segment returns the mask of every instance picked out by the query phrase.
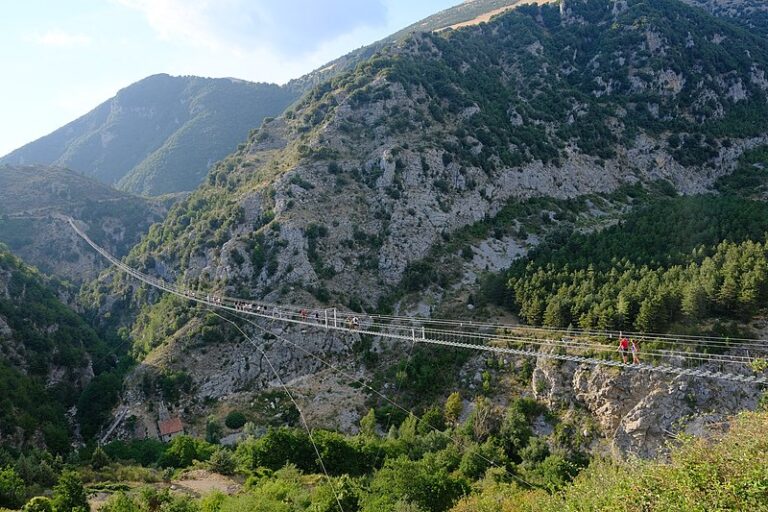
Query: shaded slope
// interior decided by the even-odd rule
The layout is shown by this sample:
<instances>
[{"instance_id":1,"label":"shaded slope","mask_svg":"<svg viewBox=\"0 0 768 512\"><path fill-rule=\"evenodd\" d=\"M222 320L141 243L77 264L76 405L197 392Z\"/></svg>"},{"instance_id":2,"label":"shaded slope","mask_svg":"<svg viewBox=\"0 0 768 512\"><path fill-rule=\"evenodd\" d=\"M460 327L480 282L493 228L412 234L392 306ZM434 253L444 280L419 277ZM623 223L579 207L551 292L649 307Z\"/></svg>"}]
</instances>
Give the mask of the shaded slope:
<instances>
[{"instance_id":1,"label":"shaded slope","mask_svg":"<svg viewBox=\"0 0 768 512\"><path fill-rule=\"evenodd\" d=\"M265 117L279 114L296 96L274 85L252 83L238 80L154 75L123 89L113 98L82 117L48 135L5 156L1 162L13 164L42 164L68 167L108 184L119 184L124 190L151 195L192 190L204 176L210 165L235 149L253 127L258 126Z\"/></svg>"},{"instance_id":2,"label":"shaded slope","mask_svg":"<svg viewBox=\"0 0 768 512\"><path fill-rule=\"evenodd\" d=\"M106 359L107 345L80 317L60 302L57 294L67 292L58 282L48 279L9 253L4 246L0 245L0 365L0 443L15 446L42 445L57 453L68 450L71 435L65 415L67 409L77 404L80 394L89 384L96 374L106 370L111 360Z\"/></svg>"},{"instance_id":3,"label":"shaded slope","mask_svg":"<svg viewBox=\"0 0 768 512\"><path fill-rule=\"evenodd\" d=\"M148 230L151 224L162 220L168 207L160 201L152 201L117 191L96 181L66 169L37 166L0 166L0 242L5 243L16 254L46 272L77 281L95 277L106 263L89 251L82 250L61 215L73 216L89 224L91 234L120 254L126 254Z\"/></svg>"}]
</instances>

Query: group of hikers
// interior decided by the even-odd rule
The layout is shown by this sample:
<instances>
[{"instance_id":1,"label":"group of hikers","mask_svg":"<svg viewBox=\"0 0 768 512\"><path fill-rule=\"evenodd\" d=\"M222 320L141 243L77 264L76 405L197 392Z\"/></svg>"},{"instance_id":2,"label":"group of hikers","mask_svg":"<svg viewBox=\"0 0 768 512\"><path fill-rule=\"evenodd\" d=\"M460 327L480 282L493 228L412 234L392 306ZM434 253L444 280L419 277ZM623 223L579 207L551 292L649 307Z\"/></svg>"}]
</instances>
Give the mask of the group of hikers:
<instances>
[{"instance_id":1,"label":"group of hikers","mask_svg":"<svg viewBox=\"0 0 768 512\"><path fill-rule=\"evenodd\" d=\"M634 339L630 341L626 336L620 336L618 351L622 358L624 364L628 364L628 357L631 351L633 365L634 364L640 364L639 354L640 348L640 341Z\"/></svg>"},{"instance_id":2,"label":"group of hikers","mask_svg":"<svg viewBox=\"0 0 768 512\"><path fill-rule=\"evenodd\" d=\"M356 316L346 318L345 323L345 328L350 329L357 330L360 326L360 319ZM299 312L299 316L302 321L307 321L310 317L310 312L306 309L301 309ZM320 323L321 320L319 311L314 311L311 317L316 323Z\"/></svg>"}]
</instances>

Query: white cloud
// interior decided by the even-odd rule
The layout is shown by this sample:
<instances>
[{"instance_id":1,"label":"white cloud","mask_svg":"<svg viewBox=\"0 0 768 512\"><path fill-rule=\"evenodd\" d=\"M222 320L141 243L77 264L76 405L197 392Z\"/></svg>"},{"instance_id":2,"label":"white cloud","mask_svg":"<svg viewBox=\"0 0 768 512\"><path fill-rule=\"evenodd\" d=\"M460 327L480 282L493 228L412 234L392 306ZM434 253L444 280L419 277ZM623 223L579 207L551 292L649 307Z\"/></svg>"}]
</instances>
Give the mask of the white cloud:
<instances>
[{"instance_id":1,"label":"white cloud","mask_svg":"<svg viewBox=\"0 0 768 512\"><path fill-rule=\"evenodd\" d=\"M92 38L86 34L78 33L71 33L55 29L42 33L36 33L30 36L26 39L35 43L46 46L61 47L71 47L86 46L92 43Z\"/></svg>"},{"instance_id":2,"label":"white cloud","mask_svg":"<svg viewBox=\"0 0 768 512\"><path fill-rule=\"evenodd\" d=\"M177 41L198 46L205 46L211 48L218 48L222 46L222 42L218 40L206 16L207 12L215 2L204 0L115 0L120 4L132 9L140 11L146 18L148 23L161 39L171 41ZM224 4L230 2L227 0L219 3Z\"/></svg>"},{"instance_id":3,"label":"white cloud","mask_svg":"<svg viewBox=\"0 0 768 512\"><path fill-rule=\"evenodd\" d=\"M384 25L386 16L386 8L382 0L282 0L278 2L274 0L112 0L122 5L142 13L151 27L161 39L192 46L245 55L267 49L279 54L295 56L314 52L324 43L364 26Z\"/></svg>"}]
</instances>

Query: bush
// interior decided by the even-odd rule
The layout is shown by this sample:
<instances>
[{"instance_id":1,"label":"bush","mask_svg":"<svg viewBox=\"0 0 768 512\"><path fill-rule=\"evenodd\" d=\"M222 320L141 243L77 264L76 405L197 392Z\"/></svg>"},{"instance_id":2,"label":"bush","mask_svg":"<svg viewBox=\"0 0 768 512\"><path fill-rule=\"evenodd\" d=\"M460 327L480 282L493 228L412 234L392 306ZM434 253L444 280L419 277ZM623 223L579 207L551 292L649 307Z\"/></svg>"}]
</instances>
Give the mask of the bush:
<instances>
[{"instance_id":1,"label":"bush","mask_svg":"<svg viewBox=\"0 0 768 512\"><path fill-rule=\"evenodd\" d=\"M42 496L38 496L33 498L22 508L22 512L53 512L53 505L50 499Z\"/></svg>"},{"instance_id":2,"label":"bush","mask_svg":"<svg viewBox=\"0 0 768 512\"><path fill-rule=\"evenodd\" d=\"M226 416L225 420L225 424L227 428L234 429L238 429L242 427L247 421L246 416L241 412L236 410L231 412Z\"/></svg>"},{"instance_id":3,"label":"bush","mask_svg":"<svg viewBox=\"0 0 768 512\"><path fill-rule=\"evenodd\" d=\"M68 471L63 473L53 491L53 508L58 512L65 512L86 511L90 510L85 490L81 479L74 471Z\"/></svg>"},{"instance_id":4,"label":"bush","mask_svg":"<svg viewBox=\"0 0 768 512\"><path fill-rule=\"evenodd\" d=\"M23 506L26 495L26 490L24 482L13 468L9 467L0 471L0 507L6 507L14 509Z\"/></svg>"}]
</instances>

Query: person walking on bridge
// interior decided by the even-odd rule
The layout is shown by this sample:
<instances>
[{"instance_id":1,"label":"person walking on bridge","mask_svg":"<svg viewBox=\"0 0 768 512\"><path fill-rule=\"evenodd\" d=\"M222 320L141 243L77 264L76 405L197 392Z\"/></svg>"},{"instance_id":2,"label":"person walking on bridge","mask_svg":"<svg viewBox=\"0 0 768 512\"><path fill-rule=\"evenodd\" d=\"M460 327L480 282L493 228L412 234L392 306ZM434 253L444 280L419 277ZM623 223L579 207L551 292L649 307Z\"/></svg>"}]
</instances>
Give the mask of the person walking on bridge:
<instances>
[{"instance_id":1,"label":"person walking on bridge","mask_svg":"<svg viewBox=\"0 0 768 512\"><path fill-rule=\"evenodd\" d=\"M624 364L628 364L629 346L629 341L625 336L621 336L619 344L618 351L621 355Z\"/></svg>"},{"instance_id":2,"label":"person walking on bridge","mask_svg":"<svg viewBox=\"0 0 768 512\"><path fill-rule=\"evenodd\" d=\"M633 358L633 364L640 364L639 353L639 349L640 343L638 340L634 339L631 342L631 350Z\"/></svg>"}]
</instances>

